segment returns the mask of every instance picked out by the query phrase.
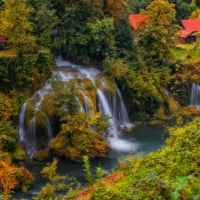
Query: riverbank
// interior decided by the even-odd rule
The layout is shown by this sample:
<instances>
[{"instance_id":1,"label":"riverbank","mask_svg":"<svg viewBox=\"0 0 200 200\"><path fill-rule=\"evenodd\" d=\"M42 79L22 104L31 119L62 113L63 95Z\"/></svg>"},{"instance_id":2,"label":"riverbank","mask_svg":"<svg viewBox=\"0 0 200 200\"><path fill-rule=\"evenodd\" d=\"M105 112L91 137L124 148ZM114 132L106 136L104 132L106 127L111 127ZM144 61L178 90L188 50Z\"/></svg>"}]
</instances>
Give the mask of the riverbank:
<instances>
[{"instance_id":1,"label":"riverbank","mask_svg":"<svg viewBox=\"0 0 200 200\"><path fill-rule=\"evenodd\" d=\"M70 195L66 198L71 200L77 198L86 200L93 199L105 199L103 200L112 199L130 200L153 199L200 199L200 178L199 163L200 147L199 149L200 141L200 133L199 129L200 123L199 118L195 118L193 122L187 124L182 127L176 126L168 129L170 136L167 140L167 145L155 152L149 154L143 158L138 158L133 155L127 162L123 162L119 165L117 170L113 171L111 175L98 181L93 185L81 191L76 191L71 197Z\"/></svg>"},{"instance_id":2,"label":"riverbank","mask_svg":"<svg viewBox=\"0 0 200 200\"><path fill-rule=\"evenodd\" d=\"M138 156L142 155L146 155L151 152L158 150L161 146L165 145L165 139L168 137L167 134L163 136L164 130L164 125L154 125L144 124L146 125L140 124L142 125L137 125L133 128L131 132L121 132L120 139L124 141L124 144L132 144L132 149L128 150L123 149L127 147L121 147L118 149L114 149L104 158L91 160L91 166L94 174L95 168L100 166L105 173L111 172L112 169L116 169L116 167L119 163L118 160L120 156L127 156L131 151L138 155ZM46 163L51 163L53 160L41 161L28 161L23 164L34 174L35 181L34 185L25 193L18 190L14 195L13 193L13 198L16 198L18 200L25 199L29 200L34 196L41 191L41 187L45 185L48 181L41 176L40 172L42 168L46 166ZM58 172L62 175L68 175L76 178L82 185L86 185L85 174L83 170L83 163L77 163L69 161L64 158L60 158L58 162L58 168L57 166ZM62 194L65 195L68 191L63 191Z\"/></svg>"}]
</instances>

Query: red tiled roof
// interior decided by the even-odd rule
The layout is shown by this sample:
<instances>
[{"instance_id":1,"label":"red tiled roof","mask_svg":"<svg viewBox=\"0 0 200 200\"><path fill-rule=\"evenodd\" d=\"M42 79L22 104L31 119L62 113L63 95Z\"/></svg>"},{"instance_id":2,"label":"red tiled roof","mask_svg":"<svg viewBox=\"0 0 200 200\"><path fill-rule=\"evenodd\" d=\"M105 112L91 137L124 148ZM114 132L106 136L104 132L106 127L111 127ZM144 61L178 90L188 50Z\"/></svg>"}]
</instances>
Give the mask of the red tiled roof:
<instances>
[{"instance_id":1,"label":"red tiled roof","mask_svg":"<svg viewBox=\"0 0 200 200\"><path fill-rule=\"evenodd\" d=\"M200 20L181 20L182 23L185 30L194 32L195 31L200 31Z\"/></svg>"},{"instance_id":2,"label":"red tiled roof","mask_svg":"<svg viewBox=\"0 0 200 200\"><path fill-rule=\"evenodd\" d=\"M129 19L131 26L135 29L139 29L144 28L145 24L141 22L144 22L147 17L146 15L135 14L131 14L129 17Z\"/></svg>"},{"instance_id":3,"label":"red tiled roof","mask_svg":"<svg viewBox=\"0 0 200 200\"><path fill-rule=\"evenodd\" d=\"M1 43L6 41L6 38L2 37L0 37L0 41Z\"/></svg>"},{"instance_id":4,"label":"red tiled roof","mask_svg":"<svg viewBox=\"0 0 200 200\"><path fill-rule=\"evenodd\" d=\"M181 30L180 34L179 32L179 37L184 38L185 38L190 35L193 31Z\"/></svg>"}]
</instances>

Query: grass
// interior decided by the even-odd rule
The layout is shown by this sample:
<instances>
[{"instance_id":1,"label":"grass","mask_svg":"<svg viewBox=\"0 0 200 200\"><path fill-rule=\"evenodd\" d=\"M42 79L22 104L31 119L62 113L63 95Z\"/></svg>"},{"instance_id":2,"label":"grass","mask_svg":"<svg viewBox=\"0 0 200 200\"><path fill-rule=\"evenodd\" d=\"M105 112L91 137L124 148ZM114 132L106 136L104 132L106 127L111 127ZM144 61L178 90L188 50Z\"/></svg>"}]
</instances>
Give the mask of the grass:
<instances>
[{"instance_id":1,"label":"grass","mask_svg":"<svg viewBox=\"0 0 200 200\"><path fill-rule=\"evenodd\" d=\"M175 46L178 48L185 49L189 49L194 47L194 44L183 44L179 43Z\"/></svg>"},{"instance_id":2,"label":"grass","mask_svg":"<svg viewBox=\"0 0 200 200\"><path fill-rule=\"evenodd\" d=\"M6 49L2 50L0 50L0 54L1 58L2 56L9 57L16 56L16 52L12 50Z\"/></svg>"},{"instance_id":3,"label":"grass","mask_svg":"<svg viewBox=\"0 0 200 200\"><path fill-rule=\"evenodd\" d=\"M199 48L193 49L194 45L192 44L177 44L175 48L172 48L170 49L175 59L179 59L185 61L185 62L196 63L200 62L200 50Z\"/></svg>"},{"instance_id":4,"label":"grass","mask_svg":"<svg viewBox=\"0 0 200 200\"><path fill-rule=\"evenodd\" d=\"M16 52L14 50L10 49L3 49L5 50L0 50L0 57L4 57L2 56L7 57L13 57L17 56ZM30 55L37 56L37 54L35 53L30 53L32 54L28 53L23 55L25 56L29 56Z\"/></svg>"}]
</instances>

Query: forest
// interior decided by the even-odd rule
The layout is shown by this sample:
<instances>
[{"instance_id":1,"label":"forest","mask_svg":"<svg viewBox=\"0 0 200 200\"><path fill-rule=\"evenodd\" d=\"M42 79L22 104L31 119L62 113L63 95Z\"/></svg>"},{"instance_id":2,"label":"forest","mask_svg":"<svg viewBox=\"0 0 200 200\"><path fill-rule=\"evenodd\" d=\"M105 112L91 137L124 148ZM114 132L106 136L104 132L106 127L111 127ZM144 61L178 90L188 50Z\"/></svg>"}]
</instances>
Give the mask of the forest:
<instances>
[{"instance_id":1,"label":"forest","mask_svg":"<svg viewBox=\"0 0 200 200\"><path fill-rule=\"evenodd\" d=\"M126 200L155 199L183 199L200 200L200 107L199 97L192 102L190 97L193 90L200 90L200 40L198 31L192 35L198 39L194 42L187 44L179 44L178 35L182 28L182 20L200 20L200 0L58 0L0 0L0 176L0 200L10 200L17 189L26 192L34 185L34 175L22 164L26 160L32 159L38 162L45 160L52 163L44 167L40 174L49 181L33 199L37 200L88 199L122 199ZM119 163L117 168L105 176L101 167L96 167L95 175L91 172L90 159L105 158L108 153L112 151L112 145L107 141L115 141L115 124L128 132L135 128L128 125L121 126L122 122L138 124L163 124L170 120L176 121L176 125L172 127L167 126L166 131L169 135L166 141L166 145L155 152L139 157L130 151L129 156ZM59 157L75 162L82 162L88 185L83 186L66 176L61 175L56 171ZM145 16L140 29L134 29L131 25L129 19L130 14L139 14ZM104 97L109 99L112 108L102 109ZM56 193L59 189L66 191L64 196ZM60 57L65 65L58 66ZM84 77L78 74L78 70L85 73ZM66 184L63 180L71 180L71 184ZM73 64L77 68L70 68Z\"/></svg>"}]
</instances>

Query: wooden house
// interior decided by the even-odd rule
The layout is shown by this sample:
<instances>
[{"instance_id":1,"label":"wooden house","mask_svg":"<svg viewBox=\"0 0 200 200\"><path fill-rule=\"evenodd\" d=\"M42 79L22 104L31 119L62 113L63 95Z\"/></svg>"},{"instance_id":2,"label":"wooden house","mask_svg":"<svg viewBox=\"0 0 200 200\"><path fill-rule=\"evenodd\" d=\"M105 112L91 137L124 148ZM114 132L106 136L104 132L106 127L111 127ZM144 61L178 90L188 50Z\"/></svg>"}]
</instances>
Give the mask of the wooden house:
<instances>
[{"instance_id":1,"label":"wooden house","mask_svg":"<svg viewBox=\"0 0 200 200\"><path fill-rule=\"evenodd\" d=\"M200 31L200 20L181 20L181 21L183 28L178 35L178 40L179 42L184 44L189 43L195 42L197 38L198 37L194 34L199 31Z\"/></svg>"},{"instance_id":2,"label":"wooden house","mask_svg":"<svg viewBox=\"0 0 200 200\"><path fill-rule=\"evenodd\" d=\"M6 44L6 38L4 37L0 37L0 50L3 50L5 48Z\"/></svg>"},{"instance_id":3,"label":"wooden house","mask_svg":"<svg viewBox=\"0 0 200 200\"><path fill-rule=\"evenodd\" d=\"M140 30L145 28L145 24L147 23L148 16L144 15L136 14L131 14L129 17L129 21L131 26L133 29L134 31L135 29L134 36L134 43L137 44L139 40L139 36L137 32L137 30Z\"/></svg>"},{"instance_id":4,"label":"wooden house","mask_svg":"<svg viewBox=\"0 0 200 200\"><path fill-rule=\"evenodd\" d=\"M145 21L147 18L147 16L145 15L136 14L132 14L129 16L129 20L130 24L134 30L141 29L143 29L145 26Z\"/></svg>"}]
</instances>

